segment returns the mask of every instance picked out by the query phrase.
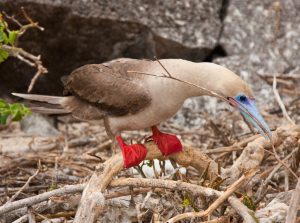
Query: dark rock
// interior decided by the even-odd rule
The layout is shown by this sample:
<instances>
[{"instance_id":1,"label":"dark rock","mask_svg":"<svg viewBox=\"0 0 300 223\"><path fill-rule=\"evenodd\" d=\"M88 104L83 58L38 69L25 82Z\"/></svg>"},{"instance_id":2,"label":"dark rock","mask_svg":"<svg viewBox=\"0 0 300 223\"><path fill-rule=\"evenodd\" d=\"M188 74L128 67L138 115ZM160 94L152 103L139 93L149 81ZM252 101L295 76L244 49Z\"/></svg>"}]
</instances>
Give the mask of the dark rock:
<instances>
[{"instance_id":1,"label":"dark rock","mask_svg":"<svg viewBox=\"0 0 300 223\"><path fill-rule=\"evenodd\" d=\"M118 57L145 58L153 58L156 54L157 58L184 58L196 61L200 61L207 57L216 45L221 29L221 23L219 13L222 8L222 1L197 0L177 1L170 0L160 1L140 0L136 1L130 0L126 1L90 0L83 1L79 0L54 0L1 0L0 8L10 14L17 14L17 18L21 18L20 7L24 6L29 15L45 29L44 33L38 30L29 30L20 41L20 46L34 54L41 54L44 65L49 69L49 73L38 80L34 92L46 94L62 94L62 87L59 77L69 74L72 70L82 65L90 63L98 63ZM15 59L10 59L0 65L0 95L7 94L13 91L22 92L26 91L35 70Z\"/></svg>"}]
</instances>

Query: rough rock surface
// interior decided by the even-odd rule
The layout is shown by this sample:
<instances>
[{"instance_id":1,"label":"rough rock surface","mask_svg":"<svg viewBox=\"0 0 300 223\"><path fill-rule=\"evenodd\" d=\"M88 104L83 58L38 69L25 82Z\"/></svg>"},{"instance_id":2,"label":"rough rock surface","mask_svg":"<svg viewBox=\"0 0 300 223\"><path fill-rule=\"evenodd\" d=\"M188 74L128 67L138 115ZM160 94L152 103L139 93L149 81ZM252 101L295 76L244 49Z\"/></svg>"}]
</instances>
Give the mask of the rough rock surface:
<instances>
[{"instance_id":1,"label":"rough rock surface","mask_svg":"<svg viewBox=\"0 0 300 223\"><path fill-rule=\"evenodd\" d=\"M253 86L261 102L273 97L271 87L266 84L259 78L257 74L263 75L277 73L288 73L299 65L300 55L298 52L300 48L300 17L297 16L300 9L300 2L291 0L283 1L263 0L247 0L243 1L235 0L231 0L229 4L223 26L223 31L220 40L220 44L226 51L228 57L215 59L214 61L233 70L239 74Z\"/></svg>"},{"instance_id":2,"label":"rough rock surface","mask_svg":"<svg viewBox=\"0 0 300 223\"><path fill-rule=\"evenodd\" d=\"M55 123L53 119L54 118L44 116L39 114L34 113L24 118L21 122L21 128L23 132L29 135L38 136L58 136L61 134L55 127Z\"/></svg>"},{"instance_id":3,"label":"rough rock surface","mask_svg":"<svg viewBox=\"0 0 300 223\"><path fill-rule=\"evenodd\" d=\"M197 61L205 60L217 44L221 28L220 12L222 8L222 1L197 0L177 1L170 0L166 1L134 0L122 1L114 0L110 1L104 0L53 0L1 0L0 8L10 14L16 14L21 6L25 7L29 15L43 27L46 31L31 30L23 36L20 46L35 54L41 54L45 66L49 69L49 73L41 78L36 85L35 92L47 94L56 94L63 93L59 77L68 74L74 69L84 64L91 63L98 63L118 57L145 58L151 58L155 55L159 58L177 57ZM14 59L10 59L0 66L0 95L13 91L25 91L34 73L33 69Z\"/></svg>"},{"instance_id":4,"label":"rough rock surface","mask_svg":"<svg viewBox=\"0 0 300 223\"><path fill-rule=\"evenodd\" d=\"M224 29L219 43L224 47L228 55L249 55L249 59L261 65L261 69L258 69L258 72L268 71L285 72L298 65L300 57L298 52L300 47L300 29L299 25L300 19L297 15L300 9L300 2L291 0L283 1L263 0L265 1L255 0L245 0L247 1L231 0L228 8L227 15L224 21Z\"/></svg>"},{"instance_id":5,"label":"rough rock surface","mask_svg":"<svg viewBox=\"0 0 300 223\"><path fill-rule=\"evenodd\" d=\"M75 68L88 63L98 63L118 57L145 58L151 58L155 55L159 58L183 58L194 61L212 61L223 65L236 72L253 87L260 108L265 109L269 107L278 106L274 98L271 86L261 79L258 75L295 72L300 56L298 52L300 47L300 18L298 14L300 7L299 1L293 0L280 1L266 0L226 0L218 1L200 0L174 1L170 0L162 1L138 0L119 1L95 0L52 0L1 0L0 7L9 13L16 14L18 8L24 6L33 19L45 27L45 31L32 30L25 35L20 42L24 48L35 54L41 54L45 65L50 70L48 74L39 79L34 90L36 93L51 94L62 94L62 87L59 77L67 74ZM33 69L14 59L10 59L0 65L0 95L9 94L13 91L21 92L25 91L34 73ZM198 111L207 111L212 114L216 114L218 108L224 108L224 104L220 104L210 98L188 100L181 111L175 118L179 125L197 126L202 124L203 120L190 115L190 109Z\"/></svg>"}]
</instances>

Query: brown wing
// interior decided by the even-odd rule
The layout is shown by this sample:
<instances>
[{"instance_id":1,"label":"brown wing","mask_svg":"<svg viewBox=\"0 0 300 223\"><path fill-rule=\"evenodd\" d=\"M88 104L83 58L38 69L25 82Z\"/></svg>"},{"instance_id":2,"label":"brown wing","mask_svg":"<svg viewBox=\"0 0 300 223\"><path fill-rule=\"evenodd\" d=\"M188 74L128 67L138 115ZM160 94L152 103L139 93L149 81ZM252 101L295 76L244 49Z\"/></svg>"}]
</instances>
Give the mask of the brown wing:
<instances>
[{"instance_id":1,"label":"brown wing","mask_svg":"<svg viewBox=\"0 0 300 223\"><path fill-rule=\"evenodd\" d=\"M82 100L86 101L97 107L108 115L120 116L128 114L135 114L149 105L151 101L151 98L148 92L133 75L126 71L132 66L131 61L136 65L139 65L138 60L119 60L116 60L109 63L101 64L92 64L83 66L73 71L69 76L65 82L65 89L69 92Z\"/></svg>"}]
</instances>

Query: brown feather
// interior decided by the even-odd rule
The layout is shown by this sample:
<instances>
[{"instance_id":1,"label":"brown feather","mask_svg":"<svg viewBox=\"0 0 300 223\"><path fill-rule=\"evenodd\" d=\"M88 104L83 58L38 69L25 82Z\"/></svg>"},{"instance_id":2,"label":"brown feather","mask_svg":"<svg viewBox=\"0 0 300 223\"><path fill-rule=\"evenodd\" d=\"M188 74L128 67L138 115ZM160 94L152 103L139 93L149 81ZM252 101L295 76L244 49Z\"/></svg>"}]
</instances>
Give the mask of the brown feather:
<instances>
[{"instance_id":1,"label":"brown feather","mask_svg":"<svg viewBox=\"0 0 300 223\"><path fill-rule=\"evenodd\" d=\"M134 62L138 60L126 60L126 64L121 60L116 60L109 63L101 64L92 64L83 66L73 71L70 75L65 83L65 88L66 90L80 99L90 103L106 113L107 115L120 116L130 114L134 114L140 111L149 105L151 101L151 98L147 90L140 84L136 78L132 78L127 71L130 67L135 65L141 66L141 61Z\"/></svg>"}]
</instances>

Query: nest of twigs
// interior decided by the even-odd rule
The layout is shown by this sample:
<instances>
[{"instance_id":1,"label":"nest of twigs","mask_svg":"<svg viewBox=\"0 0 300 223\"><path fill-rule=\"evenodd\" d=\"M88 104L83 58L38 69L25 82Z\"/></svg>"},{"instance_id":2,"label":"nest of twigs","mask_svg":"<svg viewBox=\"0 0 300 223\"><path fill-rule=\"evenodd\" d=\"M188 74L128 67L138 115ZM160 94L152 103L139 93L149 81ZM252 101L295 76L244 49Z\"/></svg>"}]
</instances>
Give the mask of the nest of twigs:
<instances>
[{"instance_id":1,"label":"nest of twigs","mask_svg":"<svg viewBox=\"0 0 300 223\"><path fill-rule=\"evenodd\" d=\"M2 130L1 134L0 179L0 219L4 222L151 222L173 222L177 221L210 222L284 222L291 211L298 211L298 203L294 208L292 197L299 197L299 182L295 191L298 180L293 174L299 175L299 166L300 152L299 148L300 128L295 125L285 124L276 125L283 118L276 115L267 116L268 123L275 127L273 133L273 143L281 162L275 157L270 143L259 135L253 135L237 114L222 110L215 119L208 119L199 129L188 122L185 129L172 120L161 126L161 130L179 135L185 147L183 152L165 158L151 141L145 144L148 149L147 160L140 167L124 170L121 153L110 150L111 141L107 138L103 125L98 123L59 123L61 135L56 137L35 137L23 134L18 124L13 124ZM147 135L144 131L124 134L126 138L142 142ZM187 111L188 121L201 116L207 118L209 114Z\"/></svg>"}]
</instances>

